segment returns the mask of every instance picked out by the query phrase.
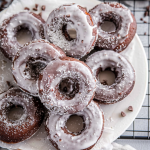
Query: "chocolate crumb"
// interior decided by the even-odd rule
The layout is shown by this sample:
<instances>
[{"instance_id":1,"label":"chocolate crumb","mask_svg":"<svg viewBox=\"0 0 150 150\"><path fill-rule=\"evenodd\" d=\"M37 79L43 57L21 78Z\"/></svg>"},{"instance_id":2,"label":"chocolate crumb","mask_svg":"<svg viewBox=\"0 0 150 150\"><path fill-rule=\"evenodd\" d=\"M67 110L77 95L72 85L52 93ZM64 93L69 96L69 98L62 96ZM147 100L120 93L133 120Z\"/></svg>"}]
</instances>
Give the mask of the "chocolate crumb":
<instances>
[{"instance_id":1,"label":"chocolate crumb","mask_svg":"<svg viewBox=\"0 0 150 150\"><path fill-rule=\"evenodd\" d=\"M38 4L35 4L35 8L38 8Z\"/></svg>"},{"instance_id":2,"label":"chocolate crumb","mask_svg":"<svg viewBox=\"0 0 150 150\"><path fill-rule=\"evenodd\" d=\"M43 5L41 6L41 10L45 11L46 7L47 6Z\"/></svg>"},{"instance_id":3,"label":"chocolate crumb","mask_svg":"<svg viewBox=\"0 0 150 150\"><path fill-rule=\"evenodd\" d=\"M149 10L150 12L150 4L148 7L147 5L145 12L144 13L144 17L145 17L150 15Z\"/></svg>"},{"instance_id":4,"label":"chocolate crumb","mask_svg":"<svg viewBox=\"0 0 150 150\"><path fill-rule=\"evenodd\" d=\"M6 82L9 88L11 85L9 81L8 81L6 81Z\"/></svg>"},{"instance_id":5,"label":"chocolate crumb","mask_svg":"<svg viewBox=\"0 0 150 150\"><path fill-rule=\"evenodd\" d=\"M37 11L37 8L33 8L34 11Z\"/></svg>"},{"instance_id":6,"label":"chocolate crumb","mask_svg":"<svg viewBox=\"0 0 150 150\"><path fill-rule=\"evenodd\" d=\"M150 7L150 5L146 7L146 10L149 11Z\"/></svg>"},{"instance_id":7,"label":"chocolate crumb","mask_svg":"<svg viewBox=\"0 0 150 150\"><path fill-rule=\"evenodd\" d=\"M42 17L42 13L41 11L38 15L41 17Z\"/></svg>"},{"instance_id":8,"label":"chocolate crumb","mask_svg":"<svg viewBox=\"0 0 150 150\"><path fill-rule=\"evenodd\" d=\"M144 35L148 34L146 33L145 31Z\"/></svg>"},{"instance_id":9,"label":"chocolate crumb","mask_svg":"<svg viewBox=\"0 0 150 150\"><path fill-rule=\"evenodd\" d=\"M129 106L128 109L129 111L133 111L133 107L131 106Z\"/></svg>"},{"instance_id":10,"label":"chocolate crumb","mask_svg":"<svg viewBox=\"0 0 150 150\"><path fill-rule=\"evenodd\" d=\"M147 23L147 21L144 21L144 23Z\"/></svg>"},{"instance_id":11,"label":"chocolate crumb","mask_svg":"<svg viewBox=\"0 0 150 150\"><path fill-rule=\"evenodd\" d=\"M65 16L69 18L70 16L71 15L67 15Z\"/></svg>"},{"instance_id":12,"label":"chocolate crumb","mask_svg":"<svg viewBox=\"0 0 150 150\"><path fill-rule=\"evenodd\" d=\"M25 7L24 10L28 10L29 12L30 8L26 7Z\"/></svg>"},{"instance_id":13,"label":"chocolate crumb","mask_svg":"<svg viewBox=\"0 0 150 150\"><path fill-rule=\"evenodd\" d=\"M140 18L141 21L143 21L143 18Z\"/></svg>"},{"instance_id":14,"label":"chocolate crumb","mask_svg":"<svg viewBox=\"0 0 150 150\"><path fill-rule=\"evenodd\" d=\"M144 16L145 17L149 15L149 12L147 11L145 11Z\"/></svg>"},{"instance_id":15,"label":"chocolate crumb","mask_svg":"<svg viewBox=\"0 0 150 150\"><path fill-rule=\"evenodd\" d=\"M127 116L126 115L122 110L121 115L123 117Z\"/></svg>"}]
</instances>

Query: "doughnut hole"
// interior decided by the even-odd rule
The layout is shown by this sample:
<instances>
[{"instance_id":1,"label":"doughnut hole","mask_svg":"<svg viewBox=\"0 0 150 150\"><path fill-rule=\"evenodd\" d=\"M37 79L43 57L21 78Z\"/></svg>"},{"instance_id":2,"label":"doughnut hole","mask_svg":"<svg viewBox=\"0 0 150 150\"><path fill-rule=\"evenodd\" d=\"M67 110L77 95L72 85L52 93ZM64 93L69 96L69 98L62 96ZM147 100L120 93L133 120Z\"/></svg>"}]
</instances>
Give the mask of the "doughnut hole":
<instances>
[{"instance_id":1,"label":"doughnut hole","mask_svg":"<svg viewBox=\"0 0 150 150\"><path fill-rule=\"evenodd\" d=\"M76 39L77 35L77 33L75 29L70 25L69 24L65 24L64 26L63 24L62 30L64 37L65 35L66 40L71 41L75 39Z\"/></svg>"},{"instance_id":2,"label":"doughnut hole","mask_svg":"<svg viewBox=\"0 0 150 150\"><path fill-rule=\"evenodd\" d=\"M77 79L74 79L69 77L67 78L62 79L59 85L59 89L60 93L70 98L74 98L75 96L79 91L79 83Z\"/></svg>"},{"instance_id":3,"label":"doughnut hole","mask_svg":"<svg viewBox=\"0 0 150 150\"><path fill-rule=\"evenodd\" d=\"M24 110L22 106L21 105L17 105L11 104L10 106L6 108L6 115L8 119L8 120L14 122L12 121L16 121L20 119L24 113Z\"/></svg>"},{"instance_id":4,"label":"doughnut hole","mask_svg":"<svg viewBox=\"0 0 150 150\"><path fill-rule=\"evenodd\" d=\"M33 40L33 35L31 31L28 26L28 25L23 24L23 25L18 26L15 30L16 36L16 38L18 42L20 45L24 45L26 43L31 42L29 41Z\"/></svg>"},{"instance_id":5,"label":"doughnut hole","mask_svg":"<svg viewBox=\"0 0 150 150\"><path fill-rule=\"evenodd\" d=\"M85 129L85 125L83 116L73 115L71 115L66 122L66 128L68 132L74 134L74 135L78 135Z\"/></svg>"},{"instance_id":6,"label":"doughnut hole","mask_svg":"<svg viewBox=\"0 0 150 150\"><path fill-rule=\"evenodd\" d=\"M105 32L110 33L114 33L118 31L119 29L120 31L121 25L122 20L121 17L116 14L112 12L107 12L109 13L102 13L100 14L102 18L101 24L99 21L98 26L100 28Z\"/></svg>"},{"instance_id":7,"label":"doughnut hole","mask_svg":"<svg viewBox=\"0 0 150 150\"><path fill-rule=\"evenodd\" d=\"M106 32L115 32L116 30L116 25L112 22L108 21L104 21L101 25L101 29Z\"/></svg>"},{"instance_id":8,"label":"doughnut hole","mask_svg":"<svg viewBox=\"0 0 150 150\"><path fill-rule=\"evenodd\" d=\"M42 70L46 67L47 63L46 59L40 57L36 58L32 58L34 57L31 58L27 61L26 66L24 72L24 76L29 79L35 79L35 80L39 78L39 75L41 71Z\"/></svg>"},{"instance_id":9,"label":"doughnut hole","mask_svg":"<svg viewBox=\"0 0 150 150\"><path fill-rule=\"evenodd\" d=\"M107 86L114 84L118 75L118 73L114 70L113 72L111 68L106 68L103 72L101 67L98 71L97 76L97 78L101 84L105 85L109 85Z\"/></svg>"}]
</instances>

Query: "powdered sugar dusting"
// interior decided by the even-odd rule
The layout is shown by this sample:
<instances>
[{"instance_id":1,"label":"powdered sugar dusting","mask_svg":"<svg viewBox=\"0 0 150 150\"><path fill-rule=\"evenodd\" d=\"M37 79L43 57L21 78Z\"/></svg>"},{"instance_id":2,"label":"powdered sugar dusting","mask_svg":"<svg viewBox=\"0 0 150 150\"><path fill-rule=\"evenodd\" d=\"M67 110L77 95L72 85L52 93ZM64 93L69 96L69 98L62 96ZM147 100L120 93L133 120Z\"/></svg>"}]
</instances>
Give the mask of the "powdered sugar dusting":
<instances>
[{"instance_id":1,"label":"powdered sugar dusting","mask_svg":"<svg viewBox=\"0 0 150 150\"><path fill-rule=\"evenodd\" d=\"M28 138L35 133L38 129L43 118L42 119L44 111L42 110L42 106L43 105L39 106L41 104L32 97L33 96L28 95L17 88L13 88L11 89L5 93L2 94L0 100L0 134L4 136L0 136L0 140L5 141L3 142L14 143L19 142L27 138ZM8 119L7 115L7 111L13 106L20 106L22 107L24 112L20 119L15 121ZM35 104L36 102L36 106Z\"/></svg>"},{"instance_id":2,"label":"powdered sugar dusting","mask_svg":"<svg viewBox=\"0 0 150 150\"><path fill-rule=\"evenodd\" d=\"M35 67L31 68L28 64L30 61L32 65L36 64L40 66L41 63L43 66L44 67L51 61L55 59L66 57L62 50L45 40L36 40L25 44L25 45L17 54L14 60L12 68L12 72L18 85L23 89L34 95L37 95L38 91L36 81L37 83L37 76L36 78L32 78L31 76L31 72L35 70L40 72L40 71L45 68L41 68L42 66L36 70ZM28 72L27 67L29 67L29 71ZM36 74L38 73L36 72L35 72Z\"/></svg>"},{"instance_id":3,"label":"powdered sugar dusting","mask_svg":"<svg viewBox=\"0 0 150 150\"><path fill-rule=\"evenodd\" d=\"M85 149L95 144L99 138L103 130L103 114L97 105L92 101L89 106L82 111L75 114L73 115L83 116L84 121L85 125L85 129L81 132L81 134L73 136L73 135L65 133L63 129L67 127L66 126L65 124L71 115L62 115L64 116L57 114L49 114L49 116L47 119L46 123L46 127L48 130L49 134L48 138L53 141L58 145L59 149L64 150L70 150L70 149L74 150L81 149Z\"/></svg>"},{"instance_id":4,"label":"powdered sugar dusting","mask_svg":"<svg viewBox=\"0 0 150 150\"><path fill-rule=\"evenodd\" d=\"M77 61L61 60L57 60L48 64L46 68L42 71L41 78L39 82L39 88L40 92L39 95L42 101L48 109L52 109L54 112L67 113L72 113L83 110L88 104L90 102L94 95L95 87L95 79L90 71L86 66L81 63ZM75 95L73 98L69 98L69 99L65 96L59 91L59 85L62 80L67 78L69 78L76 79L79 85L79 90Z\"/></svg>"},{"instance_id":5,"label":"powdered sugar dusting","mask_svg":"<svg viewBox=\"0 0 150 150\"><path fill-rule=\"evenodd\" d=\"M89 17L83 10L87 11L86 10L80 6L76 4L68 4L64 5L63 5L56 9L51 12L46 23L46 29L45 34L47 39L51 42L63 49L66 54L72 57L80 58L86 54L86 53L90 52L94 45L97 37L97 31L96 26L93 26L92 24L91 20L88 20L88 16ZM62 28L66 25L71 26L72 28L76 30L77 36L77 38L70 41L66 39L66 38L63 34ZM90 22L91 22L91 24L89 24ZM95 31L92 30L96 29L95 30Z\"/></svg>"},{"instance_id":6,"label":"powdered sugar dusting","mask_svg":"<svg viewBox=\"0 0 150 150\"><path fill-rule=\"evenodd\" d=\"M29 28L27 29L31 32L32 38L32 40L37 39L45 38L44 37L44 20L43 22L39 19L36 17L35 17L33 13L25 12L21 12L18 14L16 14L7 19L5 19L0 27L0 46L3 50L5 55L6 54L9 58L12 58L23 45L22 45L17 41L16 34L18 29L21 28Z\"/></svg>"},{"instance_id":7,"label":"powdered sugar dusting","mask_svg":"<svg viewBox=\"0 0 150 150\"><path fill-rule=\"evenodd\" d=\"M121 50L124 49L128 46L124 44L120 45L123 41L127 38L130 26L130 25L133 21L133 19L131 13L129 9L123 5L116 2L110 2L108 3L102 3L98 5L89 11L93 19L94 23L98 25L98 38L97 43L96 45L102 48L107 49L114 49L114 47L117 52L123 51ZM117 31L112 33L106 32L102 30L100 26L103 22L105 19L110 20L112 19L116 25L117 29L116 29ZM118 8L117 6L121 7L120 6L120 5L124 8ZM113 7L109 5L114 5L117 7ZM119 45L121 46L118 46Z\"/></svg>"},{"instance_id":8,"label":"powdered sugar dusting","mask_svg":"<svg viewBox=\"0 0 150 150\"><path fill-rule=\"evenodd\" d=\"M112 103L116 102L121 99L127 96L130 91L132 90L135 80L135 73L133 68L129 62L123 56L118 53L111 51L107 50L103 50L95 53L90 56L89 57L86 62L87 64L92 70L95 76L97 76L97 72L99 68L101 68L103 72L106 68L111 68L111 70L117 72L117 76L114 83L111 85L104 85L99 82L99 80L97 80L97 87L95 97L98 100L100 100L107 103Z\"/></svg>"}]
</instances>

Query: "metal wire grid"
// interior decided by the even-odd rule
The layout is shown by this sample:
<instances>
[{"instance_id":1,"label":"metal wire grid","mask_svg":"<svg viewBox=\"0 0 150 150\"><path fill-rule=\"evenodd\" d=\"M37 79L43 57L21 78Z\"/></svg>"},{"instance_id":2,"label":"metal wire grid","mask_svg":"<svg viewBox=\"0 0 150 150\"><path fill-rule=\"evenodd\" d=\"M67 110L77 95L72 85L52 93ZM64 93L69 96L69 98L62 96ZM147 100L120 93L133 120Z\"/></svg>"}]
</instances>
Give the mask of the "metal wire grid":
<instances>
[{"instance_id":1,"label":"metal wire grid","mask_svg":"<svg viewBox=\"0 0 150 150\"><path fill-rule=\"evenodd\" d=\"M148 89L145 100L142 107L140 112L139 114L132 124L120 138L127 139L150 139L150 106L149 99L150 95L149 86L149 77L148 80ZM148 67L148 71L149 71L150 53L149 54L150 46L150 37L149 39L150 33L150 17L146 17L145 20L145 22L140 20L140 17L144 18L145 9L137 8L135 6L137 2L137 1L134 0L133 3L134 4L131 10L133 13L136 19L137 23L137 32L143 44L145 51L147 55ZM145 3L147 3L147 6L150 5L150 1Z\"/></svg>"},{"instance_id":2,"label":"metal wire grid","mask_svg":"<svg viewBox=\"0 0 150 150\"><path fill-rule=\"evenodd\" d=\"M129 128L124 132L125 133L118 138L122 139L150 139L150 104L149 100L150 96L150 82L148 77L148 85L146 97L140 112L137 117L133 122ZM135 1L129 0L122 1L120 0L114 0L117 1L120 3L127 4L131 11L134 15L136 19L137 23L137 31L138 35L142 42L147 56L148 66L148 71L150 71L150 51L149 53L150 47L150 17L144 17L144 14L146 10L146 7L140 8L136 7L139 2L144 3L142 4L146 3L145 7L146 6L150 5L150 1L139 1L133 0ZM105 2L105 1L107 2L111 0L102 0ZM145 18L144 19L142 22L141 18ZM129 7L130 3L131 5L131 7Z\"/></svg>"}]
</instances>

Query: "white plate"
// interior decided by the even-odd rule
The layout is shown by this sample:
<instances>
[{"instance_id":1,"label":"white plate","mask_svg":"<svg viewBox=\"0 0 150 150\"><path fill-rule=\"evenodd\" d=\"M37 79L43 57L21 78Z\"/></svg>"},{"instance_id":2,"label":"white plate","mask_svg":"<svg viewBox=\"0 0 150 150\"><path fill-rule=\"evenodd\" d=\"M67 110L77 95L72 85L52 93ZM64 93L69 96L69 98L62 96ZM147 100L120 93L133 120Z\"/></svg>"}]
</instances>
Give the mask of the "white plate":
<instances>
[{"instance_id":1,"label":"white plate","mask_svg":"<svg viewBox=\"0 0 150 150\"><path fill-rule=\"evenodd\" d=\"M134 88L132 92L122 101L118 103L111 105L101 105L102 110L103 109L105 116L105 129L102 138L101 138L93 149L100 149L100 147L104 144L108 142L112 142L120 136L129 126L135 118L137 115L142 105L146 93L148 77L148 69L147 60L144 49L138 36L136 35L134 39L127 49L123 52L121 53L130 61L134 68L136 73L136 80ZM46 5L46 10L43 14L43 18L45 19L47 18L49 13L55 8L62 4L74 2L89 9L93 7L100 2L93 0L52 0L54 1L48 0L16 0L9 8L0 14L0 21L7 17L11 15L19 12L23 10L24 7L28 7L32 9L36 3L40 5ZM43 124L40 129L34 136L27 140L23 142L15 144L7 144L0 142L0 146L7 148L13 149L17 149L17 148L25 150L39 150L43 149L44 150L48 150L48 149L52 150L54 149L50 142L47 140L46 135ZM9 74L5 71L8 71L7 67L6 69L2 69L0 70L0 74L7 74L6 79L2 80L0 77L0 81L1 85L7 84L6 83L6 81L11 81L12 83L12 79L10 71L9 70ZM130 113L127 109L129 105L133 106L134 111ZM126 117L121 117L120 113L123 111L126 113ZM1 60L7 60L1 54ZM107 133L112 129L111 131L111 135ZM3 63L0 62L0 69ZM8 65L9 67L11 63L9 61ZM40 11L36 12L39 13Z\"/></svg>"}]
</instances>

